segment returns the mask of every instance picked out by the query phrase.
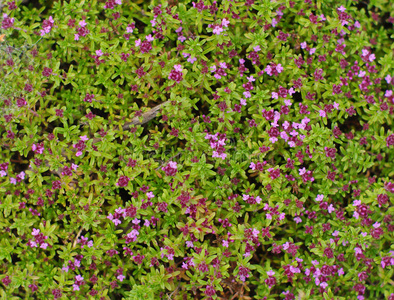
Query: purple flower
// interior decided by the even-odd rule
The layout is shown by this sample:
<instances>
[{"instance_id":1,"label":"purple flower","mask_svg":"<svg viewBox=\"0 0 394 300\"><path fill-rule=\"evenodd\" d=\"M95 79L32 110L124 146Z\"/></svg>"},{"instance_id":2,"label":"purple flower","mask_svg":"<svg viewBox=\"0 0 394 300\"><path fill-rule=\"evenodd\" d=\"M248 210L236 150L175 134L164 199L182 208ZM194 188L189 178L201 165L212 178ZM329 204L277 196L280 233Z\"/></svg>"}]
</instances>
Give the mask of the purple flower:
<instances>
[{"instance_id":1,"label":"purple flower","mask_svg":"<svg viewBox=\"0 0 394 300\"><path fill-rule=\"evenodd\" d=\"M12 28L14 23L15 18L9 18L7 14L3 14L3 19L1 28L4 29Z\"/></svg>"},{"instance_id":2,"label":"purple flower","mask_svg":"<svg viewBox=\"0 0 394 300\"><path fill-rule=\"evenodd\" d=\"M126 176L122 175L122 177L121 175L117 183L116 182L116 186L123 187L125 187L129 184L127 183L131 180Z\"/></svg>"}]
</instances>

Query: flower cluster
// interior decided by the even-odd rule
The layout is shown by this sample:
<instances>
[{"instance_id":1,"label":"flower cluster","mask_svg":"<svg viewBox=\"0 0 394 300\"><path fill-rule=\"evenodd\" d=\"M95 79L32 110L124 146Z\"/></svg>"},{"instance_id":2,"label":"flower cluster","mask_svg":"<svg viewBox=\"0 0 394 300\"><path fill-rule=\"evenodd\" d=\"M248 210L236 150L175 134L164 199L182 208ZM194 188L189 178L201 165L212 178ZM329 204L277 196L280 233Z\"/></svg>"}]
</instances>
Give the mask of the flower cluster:
<instances>
[{"instance_id":1,"label":"flower cluster","mask_svg":"<svg viewBox=\"0 0 394 300\"><path fill-rule=\"evenodd\" d=\"M44 241L48 239L48 236L44 236L40 231L41 230L37 229L34 228L32 232L32 236L34 237L34 240L30 239L29 240L27 244L29 246L32 248L36 248L38 247L44 249L48 249L46 248L50 245Z\"/></svg>"},{"instance_id":2,"label":"flower cluster","mask_svg":"<svg viewBox=\"0 0 394 300\"><path fill-rule=\"evenodd\" d=\"M175 174L176 174L178 170L177 169L177 163L172 161L171 161L164 167L162 167L162 169L165 173L166 176L175 176Z\"/></svg>"}]
</instances>

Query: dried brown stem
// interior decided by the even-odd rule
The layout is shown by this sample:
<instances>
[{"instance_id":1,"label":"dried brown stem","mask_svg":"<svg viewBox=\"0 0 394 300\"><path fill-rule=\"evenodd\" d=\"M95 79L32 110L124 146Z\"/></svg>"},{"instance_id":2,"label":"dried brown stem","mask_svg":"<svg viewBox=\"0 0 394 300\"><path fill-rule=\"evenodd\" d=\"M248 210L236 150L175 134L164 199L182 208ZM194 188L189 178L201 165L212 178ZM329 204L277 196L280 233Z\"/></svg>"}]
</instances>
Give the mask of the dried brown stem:
<instances>
[{"instance_id":1,"label":"dried brown stem","mask_svg":"<svg viewBox=\"0 0 394 300\"><path fill-rule=\"evenodd\" d=\"M135 117L131 120L132 121L127 123L122 126L123 130L129 130L131 126L136 125L142 125L148 122L154 118L155 118L158 112L165 104L169 102L170 101L166 101L166 102L160 104L154 107L147 112L146 112L142 114L143 119L144 120L140 121L139 117Z\"/></svg>"},{"instance_id":2,"label":"dried brown stem","mask_svg":"<svg viewBox=\"0 0 394 300\"><path fill-rule=\"evenodd\" d=\"M77 243L77 241L83 229L82 226L78 233L76 237L75 238L73 245L73 249L76 245Z\"/></svg>"}]
</instances>

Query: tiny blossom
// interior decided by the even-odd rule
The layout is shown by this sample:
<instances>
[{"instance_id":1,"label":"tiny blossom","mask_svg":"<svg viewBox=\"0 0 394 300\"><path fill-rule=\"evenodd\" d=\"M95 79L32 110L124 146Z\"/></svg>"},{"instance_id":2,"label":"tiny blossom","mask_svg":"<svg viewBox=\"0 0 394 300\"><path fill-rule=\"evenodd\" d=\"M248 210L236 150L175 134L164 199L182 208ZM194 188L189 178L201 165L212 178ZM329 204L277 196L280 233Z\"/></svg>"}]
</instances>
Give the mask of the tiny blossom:
<instances>
[{"instance_id":1,"label":"tiny blossom","mask_svg":"<svg viewBox=\"0 0 394 300\"><path fill-rule=\"evenodd\" d=\"M177 163L172 161L171 161L166 165L168 166L162 167L162 169L166 174L166 176L175 176L175 175L177 171Z\"/></svg>"},{"instance_id":2,"label":"tiny blossom","mask_svg":"<svg viewBox=\"0 0 394 300\"><path fill-rule=\"evenodd\" d=\"M219 34L224 31L222 27L220 26L215 26L213 30L213 33L217 35L221 35Z\"/></svg>"},{"instance_id":3,"label":"tiny blossom","mask_svg":"<svg viewBox=\"0 0 394 300\"><path fill-rule=\"evenodd\" d=\"M197 62L197 58L195 57L190 57L186 60L189 62L193 64L196 60Z\"/></svg>"},{"instance_id":4,"label":"tiny blossom","mask_svg":"<svg viewBox=\"0 0 394 300\"><path fill-rule=\"evenodd\" d=\"M2 24L1 28L4 29L12 28L15 20L16 19L8 17L8 15L4 13L3 16Z\"/></svg>"},{"instance_id":5,"label":"tiny blossom","mask_svg":"<svg viewBox=\"0 0 394 300\"><path fill-rule=\"evenodd\" d=\"M177 82L178 83L179 83L183 80L182 67L181 65L175 65L173 70L171 70L171 71L168 78Z\"/></svg>"},{"instance_id":6,"label":"tiny blossom","mask_svg":"<svg viewBox=\"0 0 394 300\"><path fill-rule=\"evenodd\" d=\"M33 144L32 147L33 152L37 153L38 154L42 154L44 150L44 148L43 143L38 143L40 144Z\"/></svg>"},{"instance_id":7,"label":"tiny blossom","mask_svg":"<svg viewBox=\"0 0 394 300\"><path fill-rule=\"evenodd\" d=\"M125 276L124 275L120 275L116 277L118 278L117 279L122 282L125 278Z\"/></svg>"},{"instance_id":8,"label":"tiny blossom","mask_svg":"<svg viewBox=\"0 0 394 300\"><path fill-rule=\"evenodd\" d=\"M54 22L53 18L52 17L51 15L48 19L43 21L43 26L42 24L43 29L41 31L41 36L44 36L46 34L50 33L50 32L52 29Z\"/></svg>"}]
</instances>

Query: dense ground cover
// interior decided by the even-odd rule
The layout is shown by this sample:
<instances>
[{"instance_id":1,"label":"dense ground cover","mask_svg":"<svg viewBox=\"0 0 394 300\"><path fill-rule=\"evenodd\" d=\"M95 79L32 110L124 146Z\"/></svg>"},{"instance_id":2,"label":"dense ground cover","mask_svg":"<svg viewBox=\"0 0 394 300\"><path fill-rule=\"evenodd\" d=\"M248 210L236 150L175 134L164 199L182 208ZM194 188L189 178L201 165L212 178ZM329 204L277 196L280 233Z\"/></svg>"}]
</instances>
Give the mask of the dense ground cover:
<instances>
[{"instance_id":1,"label":"dense ground cover","mask_svg":"<svg viewBox=\"0 0 394 300\"><path fill-rule=\"evenodd\" d=\"M393 16L394 4L389 1L271 1L267 0L225 1L98 1L35 1L1 3L0 59L2 82L0 88L0 265L0 293L3 299L388 299L394 300L394 206L394 134L393 123L394 103Z\"/></svg>"}]
</instances>

